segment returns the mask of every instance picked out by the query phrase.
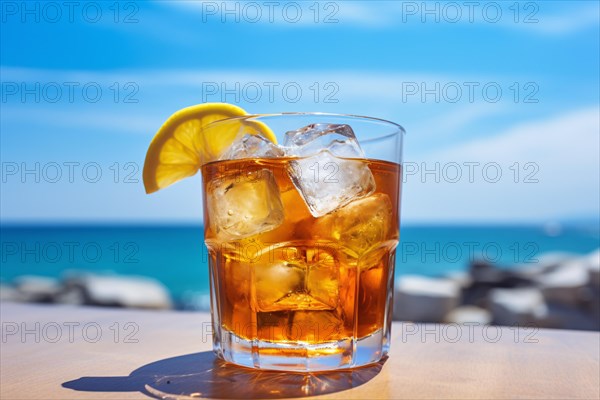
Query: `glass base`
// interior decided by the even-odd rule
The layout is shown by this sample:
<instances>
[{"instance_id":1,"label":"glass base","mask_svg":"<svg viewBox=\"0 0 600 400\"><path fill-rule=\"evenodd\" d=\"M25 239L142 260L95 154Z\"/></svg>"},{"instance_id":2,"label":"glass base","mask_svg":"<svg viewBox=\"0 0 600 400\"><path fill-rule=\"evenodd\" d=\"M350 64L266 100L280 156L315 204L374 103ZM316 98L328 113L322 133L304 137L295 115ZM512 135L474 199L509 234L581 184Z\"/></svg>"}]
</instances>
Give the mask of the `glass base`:
<instances>
[{"instance_id":1,"label":"glass base","mask_svg":"<svg viewBox=\"0 0 600 400\"><path fill-rule=\"evenodd\" d=\"M311 344L303 342L274 342L257 340L253 341L242 338L227 330L223 329L220 336L220 346L215 346L215 352L217 356L228 362L246 367L258 369L303 372L326 371L359 367L378 362L387 354L389 347L387 339L383 334L383 330L379 330L368 336L357 340L350 338L343 340L318 344Z\"/></svg>"},{"instance_id":2,"label":"glass base","mask_svg":"<svg viewBox=\"0 0 600 400\"><path fill-rule=\"evenodd\" d=\"M214 357L210 352L201 352L158 361L147 365L133 372L128 379L134 381L136 388L143 387L142 393L154 398L166 400L231 399L271 399L275 400L284 398L302 400L309 397L331 394L340 398L340 393L360 386L370 381L380 373L387 357L377 362L361 368L343 369L332 371L297 373L286 371L275 371L241 367Z\"/></svg>"}]
</instances>

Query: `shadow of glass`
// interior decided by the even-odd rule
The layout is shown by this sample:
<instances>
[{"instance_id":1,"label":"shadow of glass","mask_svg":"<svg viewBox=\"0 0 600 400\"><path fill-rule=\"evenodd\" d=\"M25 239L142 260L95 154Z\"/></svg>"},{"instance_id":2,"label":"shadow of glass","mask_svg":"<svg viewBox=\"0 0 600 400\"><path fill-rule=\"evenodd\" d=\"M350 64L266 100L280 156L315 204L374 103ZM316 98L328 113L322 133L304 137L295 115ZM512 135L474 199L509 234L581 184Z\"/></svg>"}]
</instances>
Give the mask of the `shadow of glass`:
<instances>
[{"instance_id":1,"label":"shadow of glass","mask_svg":"<svg viewBox=\"0 0 600 400\"><path fill-rule=\"evenodd\" d=\"M208 398L234 399L242 397L250 399L264 398L268 399L312 396L346 390L362 385L376 376L382 369L385 359L369 366L354 369L315 373L296 373L272 371L263 371L240 367L224 362L214 356L212 352L201 352L161 360L139 367L128 376L106 377L85 377L62 383L63 387L78 391L101 392L128 392L137 391L156 398L165 399Z\"/></svg>"}]
</instances>

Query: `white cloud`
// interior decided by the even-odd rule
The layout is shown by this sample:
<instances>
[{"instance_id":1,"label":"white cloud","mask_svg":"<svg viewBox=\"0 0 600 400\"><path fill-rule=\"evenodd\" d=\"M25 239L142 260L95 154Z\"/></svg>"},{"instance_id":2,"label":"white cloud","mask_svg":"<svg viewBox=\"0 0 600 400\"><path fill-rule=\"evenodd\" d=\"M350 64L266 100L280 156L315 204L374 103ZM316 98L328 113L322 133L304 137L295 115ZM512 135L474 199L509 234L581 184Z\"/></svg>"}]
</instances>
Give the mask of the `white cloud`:
<instances>
[{"instance_id":1,"label":"white cloud","mask_svg":"<svg viewBox=\"0 0 600 400\"><path fill-rule=\"evenodd\" d=\"M45 104L36 105L36 116L52 125L79 124L97 124L97 126L122 130L131 127L131 132L147 131L150 124L156 123L157 111L165 109L165 100L177 99L173 103L175 108L204 101L222 101L246 104L250 112L305 111L322 111L366 114L384 118L413 117L424 121L420 128L433 131L441 127L447 133L460 130L475 121L491 115L506 113L510 102L486 103L478 91L474 102L470 100L468 90L464 83L468 81L486 82L499 81L490 77L424 74L409 72L379 73L364 73L348 70L320 71L296 71L242 70L225 72L214 70L174 70L146 71L128 70L105 72L77 70L54 70L2 67L0 71L5 82L28 82L28 88L38 81L42 86L49 82L79 82L78 92L85 83L98 83L103 89L102 101L95 104L84 103L89 108L74 114L73 108L82 104ZM122 87L131 81L139 90L135 96L139 103L135 105L112 102L115 81ZM12 110L7 119L22 118L33 109L22 105L18 94L7 96L6 108ZM462 89L458 103L452 103L444 99L446 84ZM287 101L284 87L290 85L290 93L295 94L294 86L300 88L301 96L298 102ZM435 88L440 98L436 100L429 93L424 100L422 93ZM256 96L256 87L260 92L259 101L249 101ZM421 117L424 112L437 118ZM224 94L228 91L236 92L239 96ZM67 96L68 87L63 87L64 96ZM510 86L510 80L506 80L504 87ZM455 96L452 88L447 92ZM122 90L122 96L128 91Z\"/></svg>"},{"instance_id":2,"label":"white cloud","mask_svg":"<svg viewBox=\"0 0 600 400\"><path fill-rule=\"evenodd\" d=\"M577 110L544 120L517 125L499 134L444 149L419 160L408 160L405 193L404 216L408 219L438 221L535 221L574 217L600 215L600 121L600 107L596 107ZM473 182L469 181L469 167L464 163L473 163ZM434 170L438 164L438 183L434 172L423 174L423 169ZM455 184L456 170L461 172L461 177ZM498 170L502 177L496 178Z\"/></svg>"},{"instance_id":3,"label":"white cloud","mask_svg":"<svg viewBox=\"0 0 600 400\"><path fill-rule=\"evenodd\" d=\"M364 4L355 2L340 3L340 16L347 16L347 22L359 24L368 27L375 27L431 25L436 24L448 26L459 24L470 26L475 25L482 27L524 30L543 34L558 35L570 34L591 27L598 26L600 22L600 4L596 2L586 2L582 5L572 1L557 2L551 5L546 2L523 2L519 3L509 2L447 2L431 1L427 2L417 1L404 1L399 3L389 2L384 2L376 7L371 3Z\"/></svg>"},{"instance_id":4,"label":"white cloud","mask_svg":"<svg viewBox=\"0 0 600 400\"><path fill-rule=\"evenodd\" d=\"M448 160L458 157L462 159L468 159L482 161L493 159L530 159L541 162L546 161L556 164L564 160L573 161L577 164L583 163L587 166L598 163L599 154L598 149L600 107L593 107L574 111L545 120L526 123L515 126L502 133L486 138L480 139L458 146L449 148L430 155L429 159Z\"/></svg>"},{"instance_id":5,"label":"white cloud","mask_svg":"<svg viewBox=\"0 0 600 400\"><path fill-rule=\"evenodd\" d=\"M418 99L404 102L400 93L404 82L451 82L473 80L473 77L423 75L406 72L367 74L350 71L289 71L284 73L271 71L231 71L224 73L215 70L125 71L102 72L90 71L56 71L1 67L3 81L95 81L106 87L113 82L136 82L140 87L140 103L131 106L108 101L95 104L24 104L18 101L4 103L2 117L3 142L3 154L20 151L21 132L34 124L41 124L59 137L61 133L73 129L88 132L91 126L95 132L139 133L130 140L132 152L143 155L150 137L168 114L182 106L201 101L202 84L208 82L226 83L229 87L236 82L298 82L307 94L299 103L287 103L279 98L276 102L265 101L244 105L250 111L320 111L358 113L391 119L407 127L406 149L425 156L406 160L421 163L450 162L497 162L501 167L504 179L497 183L486 183L479 168L475 182L439 183L431 182L432 175L426 176L428 183L420 183L417 175L409 176L405 187L403 217L410 221L502 221L507 219L527 221L597 213L599 200L598 107L577 110L544 120L514 123L523 119L523 109L547 116L553 111L541 103L534 108L516 105L510 100L493 104L482 102L452 104L431 102L423 103ZM27 194L18 185L2 192L3 216L21 216L34 212L18 199ZM309 88L316 80L321 84L331 81L339 85L338 104L315 103ZM104 209L106 217L125 214L140 215L142 198L133 197L124 209ZM198 205L195 198L192 203L153 217L159 219L180 217ZM534 174L539 183L523 183L524 178L533 171L524 165L532 161L539 170ZM171 209L175 201L169 194L156 199L167 210ZM518 161L519 182L514 183L511 167ZM93 149L73 149L87 158ZM58 207L54 212L59 220L61 211ZM481 131L488 121L489 131ZM73 213L69 210L62 210L67 216ZM102 155L94 154L94 159L101 159ZM220 101L217 97L207 101Z\"/></svg>"},{"instance_id":6,"label":"white cloud","mask_svg":"<svg viewBox=\"0 0 600 400\"><path fill-rule=\"evenodd\" d=\"M286 2L251 2L251 6L241 1L171 1L159 3L197 12L204 22L211 18L219 20L268 24L291 28L300 26L304 27L323 28L328 25L325 19L337 24L376 29L395 27L400 28L410 28L436 25L447 26L461 25L522 30L543 34L558 35L570 34L599 24L600 5L596 2L557 2L553 4L534 2L468 2L406 1L399 2L379 1ZM296 22L289 22L296 19L298 8L301 14ZM256 19L256 8L261 17Z\"/></svg>"},{"instance_id":7,"label":"white cloud","mask_svg":"<svg viewBox=\"0 0 600 400\"><path fill-rule=\"evenodd\" d=\"M439 134L447 135L454 132L458 132L464 129L474 122L491 116L509 112L510 106L500 103L480 103L462 105L458 108L454 108L438 115L434 118L424 121L420 126L420 131L429 131L443 129Z\"/></svg>"},{"instance_id":8,"label":"white cloud","mask_svg":"<svg viewBox=\"0 0 600 400\"><path fill-rule=\"evenodd\" d=\"M569 34L589 27L598 26L600 22L600 4L597 2L591 2L583 6L574 7L559 13L549 14L541 14L534 16L539 22L524 24L515 24L518 28L528 29L546 34Z\"/></svg>"},{"instance_id":9,"label":"white cloud","mask_svg":"<svg viewBox=\"0 0 600 400\"><path fill-rule=\"evenodd\" d=\"M3 124L22 121L34 116L37 124L44 125L49 129L53 127L61 128L76 128L83 132L87 132L91 130L103 130L107 132L113 132L148 135L150 131L154 133L161 122L160 117L149 113L142 113L134 114L126 110L88 110L84 111L80 110L76 111L65 109L45 109L41 108L37 109L32 107L26 109L22 108L7 107L3 109L6 113L2 118Z\"/></svg>"}]
</instances>

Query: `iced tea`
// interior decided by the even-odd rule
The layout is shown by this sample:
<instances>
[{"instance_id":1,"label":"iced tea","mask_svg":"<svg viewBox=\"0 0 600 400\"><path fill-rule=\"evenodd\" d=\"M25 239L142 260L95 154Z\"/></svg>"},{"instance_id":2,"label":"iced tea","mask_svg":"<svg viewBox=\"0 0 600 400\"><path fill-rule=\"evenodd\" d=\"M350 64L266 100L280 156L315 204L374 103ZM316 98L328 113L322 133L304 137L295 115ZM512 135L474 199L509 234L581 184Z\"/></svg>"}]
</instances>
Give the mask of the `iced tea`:
<instances>
[{"instance_id":1,"label":"iced tea","mask_svg":"<svg viewBox=\"0 0 600 400\"><path fill-rule=\"evenodd\" d=\"M297 159L286 157L215 161L203 166L205 238L209 253L215 348L224 359L240 364L262 368L310 370L341 368L377 361L387 352L390 332L395 250L399 237L400 164L386 161L359 159L350 160L372 174L372 190L333 211L317 217L312 213L291 177ZM297 367L290 367L290 359L297 359ZM314 173L324 172L315 168Z\"/></svg>"}]
</instances>

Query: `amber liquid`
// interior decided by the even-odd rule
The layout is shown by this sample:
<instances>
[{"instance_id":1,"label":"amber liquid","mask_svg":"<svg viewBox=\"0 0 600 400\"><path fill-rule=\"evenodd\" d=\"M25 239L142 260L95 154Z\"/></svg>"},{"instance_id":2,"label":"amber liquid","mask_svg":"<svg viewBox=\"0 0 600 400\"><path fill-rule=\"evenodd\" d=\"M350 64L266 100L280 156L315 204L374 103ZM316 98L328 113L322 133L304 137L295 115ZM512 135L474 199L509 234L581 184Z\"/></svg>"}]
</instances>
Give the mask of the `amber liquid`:
<instances>
[{"instance_id":1,"label":"amber liquid","mask_svg":"<svg viewBox=\"0 0 600 400\"><path fill-rule=\"evenodd\" d=\"M313 344L333 342L350 338L360 339L383 329L391 320L391 297L393 289L394 256L399 237L400 165L393 163L374 160L361 160L372 172L376 186L375 192L369 196L352 202L338 210L319 218L313 217L288 175L290 158L232 160L209 163L202 167L205 211L205 237L210 259L213 316L218 316L218 321L214 321L215 329L224 329L243 339L287 343L306 343ZM207 193L219 184L227 185L224 190L237 190L238 185L251 185L259 179L274 181L283 209L276 228L241 238L232 237L221 230L213 209L220 204L207 206ZM240 201L246 201L245 186L239 186ZM231 218L245 218L234 214Z\"/></svg>"}]
</instances>

